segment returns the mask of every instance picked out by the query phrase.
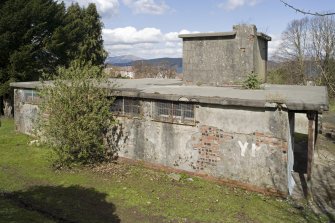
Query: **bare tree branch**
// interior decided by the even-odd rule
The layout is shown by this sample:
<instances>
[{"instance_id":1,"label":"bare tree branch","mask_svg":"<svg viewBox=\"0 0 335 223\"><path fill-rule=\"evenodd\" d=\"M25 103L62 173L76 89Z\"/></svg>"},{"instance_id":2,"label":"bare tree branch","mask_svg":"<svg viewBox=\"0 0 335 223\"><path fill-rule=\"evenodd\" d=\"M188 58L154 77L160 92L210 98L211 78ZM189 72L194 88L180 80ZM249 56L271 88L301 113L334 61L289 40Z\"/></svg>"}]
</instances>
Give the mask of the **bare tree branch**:
<instances>
[{"instance_id":1,"label":"bare tree branch","mask_svg":"<svg viewBox=\"0 0 335 223\"><path fill-rule=\"evenodd\" d=\"M307 15L320 16L326 16L335 15L335 12L324 13L316 12L307 11L300 9L297 8L293 6L282 0L280 0L284 5L296 11L297 12Z\"/></svg>"}]
</instances>

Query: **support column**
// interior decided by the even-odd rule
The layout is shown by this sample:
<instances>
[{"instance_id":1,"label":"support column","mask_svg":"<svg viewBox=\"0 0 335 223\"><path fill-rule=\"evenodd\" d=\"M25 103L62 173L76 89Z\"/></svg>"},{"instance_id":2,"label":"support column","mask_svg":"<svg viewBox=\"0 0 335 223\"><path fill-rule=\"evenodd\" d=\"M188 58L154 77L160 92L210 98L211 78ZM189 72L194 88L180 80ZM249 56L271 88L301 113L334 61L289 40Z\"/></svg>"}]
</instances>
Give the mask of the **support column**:
<instances>
[{"instance_id":1,"label":"support column","mask_svg":"<svg viewBox=\"0 0 335 223\"><path fill-rule=\"evenodd\" d=\"M311 184L312 168L314 151L315 147L316 137L317 115L317 112L313 111L309 111L308 113L307 111L308 125L308 152L307 171L307 191L308 189L307 196L309 198L311 198Z\"/></svg>"}]
</instances>

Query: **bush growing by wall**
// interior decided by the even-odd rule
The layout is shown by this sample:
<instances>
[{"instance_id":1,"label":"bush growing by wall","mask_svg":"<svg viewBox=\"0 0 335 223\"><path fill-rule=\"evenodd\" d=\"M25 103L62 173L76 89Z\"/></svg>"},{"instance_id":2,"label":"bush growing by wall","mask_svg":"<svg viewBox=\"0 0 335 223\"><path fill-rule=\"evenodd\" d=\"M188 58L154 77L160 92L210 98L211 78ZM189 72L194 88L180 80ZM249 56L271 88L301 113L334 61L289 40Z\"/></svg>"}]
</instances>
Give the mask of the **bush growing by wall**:
<instances>
[{"instance_id":1,"label":"bush growing by wall","mask_svg":"<svg viewBox=\"0 0 335 223\"><path fill-rule=\"evenodd\" d=\"M57 155L57 166L70 166L74 164L89 164L109 160L114 157L115 151L106 142L106 135L114 123L114 121L109 110L112 100L108 99L108 89L96 87L99 85L108 83L109 87L113 87L104 76L100 67L88 65L82 66L78 62L74 62L69 68L59 68L57 77L52 84L44 81L40 94L42 98L40 106L41 112L37 127L41 141L52 147Z\"/></svg>"}]
</instances>

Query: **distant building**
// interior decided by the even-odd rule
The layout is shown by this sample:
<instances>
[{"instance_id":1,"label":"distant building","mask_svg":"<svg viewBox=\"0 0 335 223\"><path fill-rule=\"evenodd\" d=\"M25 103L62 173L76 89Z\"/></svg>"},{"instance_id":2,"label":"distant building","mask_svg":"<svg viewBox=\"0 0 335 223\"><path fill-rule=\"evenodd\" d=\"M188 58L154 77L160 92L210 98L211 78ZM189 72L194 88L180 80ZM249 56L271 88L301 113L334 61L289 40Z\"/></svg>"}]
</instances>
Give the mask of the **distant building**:
<instances>
[{"instance_id":1,"label":"distant building","mask_svg":"<svg viewBox=\"0 0 335 223\"><path fill-rule=\"evenodd\" d=\"M125 66L121 67L115 66L109 66L104 69L111 78L134 78L135 75L133 71L132 66Z\"/></svg>"}]
</instances>

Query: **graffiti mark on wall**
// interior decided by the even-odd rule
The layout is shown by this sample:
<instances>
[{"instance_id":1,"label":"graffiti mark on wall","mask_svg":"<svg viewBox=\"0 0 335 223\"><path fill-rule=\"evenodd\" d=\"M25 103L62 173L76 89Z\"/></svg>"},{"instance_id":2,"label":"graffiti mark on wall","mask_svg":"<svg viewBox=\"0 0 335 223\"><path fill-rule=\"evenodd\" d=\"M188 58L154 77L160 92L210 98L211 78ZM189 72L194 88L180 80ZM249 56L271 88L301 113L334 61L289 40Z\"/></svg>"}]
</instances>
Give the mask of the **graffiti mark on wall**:
<instances>
[{"instance_id":1,"label":"graffiti mark on wall","mask_svg":"<svg viewBox=\"0 0 335 223\"><path fill-rule=\"evenodd\" d=\"M240 145L241 152L241 156L244 157L245 157L245 153L248 147L249 143L247 142L243 143L240 141L238 141L239 147ZM253 143L251 145L251 155L252 157L256 157L256 152L260 150L261 147L256 145L257 144Z\"/></svg>"},{"instance_id":2,"label":"graffiti mark on wall","mask_svg":"<svg viewBox=\"0 0 335 223\"><path fill-rule=\"evenodd\" d=\"M246 141L243 145L241 141L238 141L238 143L241 149L241 156L245 157L243 156L245 156L245 152L248 146L248 144Z\"/></svg>"}]
</instances>

